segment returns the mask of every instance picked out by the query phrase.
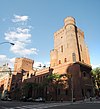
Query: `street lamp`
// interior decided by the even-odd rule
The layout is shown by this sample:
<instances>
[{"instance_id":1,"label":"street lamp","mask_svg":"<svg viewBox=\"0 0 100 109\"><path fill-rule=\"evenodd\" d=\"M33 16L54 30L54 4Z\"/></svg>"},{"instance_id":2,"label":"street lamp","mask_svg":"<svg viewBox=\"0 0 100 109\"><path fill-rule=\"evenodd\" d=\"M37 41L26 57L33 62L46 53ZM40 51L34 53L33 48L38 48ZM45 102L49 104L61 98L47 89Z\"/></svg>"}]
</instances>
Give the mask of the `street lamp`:
<instances>
[{"instance_id":1,"label":"street lamp","mask_svg":"<svg viewBox=\"0 0 100 109\"><path fill-rule=\"evenodd\" d=\"M16 45L14 43L8 42L1 42L0 45L3 44L8 43L12 45Z\"/></svg>"}]
</instances>

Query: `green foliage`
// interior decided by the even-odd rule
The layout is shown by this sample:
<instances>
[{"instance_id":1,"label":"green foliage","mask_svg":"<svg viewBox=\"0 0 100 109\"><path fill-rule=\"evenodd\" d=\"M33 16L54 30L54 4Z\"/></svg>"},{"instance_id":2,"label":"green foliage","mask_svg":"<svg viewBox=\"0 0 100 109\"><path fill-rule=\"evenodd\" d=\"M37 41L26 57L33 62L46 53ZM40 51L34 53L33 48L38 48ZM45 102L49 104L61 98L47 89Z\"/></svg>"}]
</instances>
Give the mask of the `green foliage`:
<instances>
[{"instance_id":1,"label":"green foliage","mask_svg":"<svg viewBox=\"0 0 100 109\"><path fill-rule=\"evenodd\" d=\"M63 74L65 75L55 74L56 73L49 75L46 79L47 85L46 83L47 87L50 87L54 89L55 97L56 97L55 100L57 100L58 87L59 88L64 88L62 89L66 88L67 84L67 80L66 82L65 77L67 77L67 75Z\"/></svg>"},{"instance_id":2,"label":"green foliage","mask_svg":"<svg viewBox=\"0 0 100 109\"><path fill-rule=\"evenodd\" d=\"M100 67L96 67L98 68L94 68L92 71L92 74L95 75L96 75L100 74Z\"/></svg>"},{"instance_id":3,"label":"green foliage","mask_svg":"<svg viewBox=\"0 0 100 109\"><path fill-rule=\"evenodd\" d=\"M24 84L22 88L24 96L27 97L28 97L28 93L30 89L34 90L38 88L38 84L36 83L28 82Z\"/></svg>"},{"instance_id":4,"label":"green foliage","mask_svg":"<svg viewBox=\"0 0 100 109\"><path fill-rule=\"evenodd\" d=\"M60 79L60 75L58 74L52 74L48 76L47 79L48 80L50 81L55 80L59 80Z\"/></svg>"},{"instance_id":5,"label":"green foliage","mask_svg":"<svg viewBox=\"0 0 100 109\"><path fill-rule=\"evenodd\" d=\"M24 90L29 90L30 88L34 89L38 87L38 84L29 82L27 83L25 83L23 87Z\"/></svg>"},{"instance_id":6,"label":"green foliage","mask_svg":"<svg viewBox=\"0 0 100 109\"><path fill-rule=\"evenodd\" d=\"M100 67L96 67L98 68L94 68L92 71L92 74L95 80L95 82L96 88L100 88Z\"/></svg>"},{"instance_id":7,"label":"green foliage","mask_svg":"<svg viewBox=\"0 0 100 109\"><path fill-rule=\"evenodd\" d=\"M61 86L65 87L67 82L65 81L67 80L63 80L62 77L64 77L64 78L68 76L66 75L62 75L56 74L52 74L48 76L46 80L48 86L55 88L54 89L58 87L63 87Z\"/></svg>"}]
</instances>

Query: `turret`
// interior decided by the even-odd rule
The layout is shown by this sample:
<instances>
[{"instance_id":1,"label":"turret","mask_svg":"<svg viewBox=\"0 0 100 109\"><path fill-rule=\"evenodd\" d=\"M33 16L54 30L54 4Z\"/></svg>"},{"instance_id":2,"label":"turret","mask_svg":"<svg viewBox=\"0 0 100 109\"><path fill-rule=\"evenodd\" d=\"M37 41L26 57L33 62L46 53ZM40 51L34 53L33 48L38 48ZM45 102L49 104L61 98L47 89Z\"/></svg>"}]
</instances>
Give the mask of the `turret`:
<instances>
[{"instance_id":1,"label":"turret","mask_svg":"<svg viewBox=\"0 0 100 109\"><path fill-rule=\"evenodd\" d=\"M64 22L65 26L70 25L68 24L75 25L76 25L75 19L72 17L68 17L64 19Z\"/></svg>"}]
</instances>

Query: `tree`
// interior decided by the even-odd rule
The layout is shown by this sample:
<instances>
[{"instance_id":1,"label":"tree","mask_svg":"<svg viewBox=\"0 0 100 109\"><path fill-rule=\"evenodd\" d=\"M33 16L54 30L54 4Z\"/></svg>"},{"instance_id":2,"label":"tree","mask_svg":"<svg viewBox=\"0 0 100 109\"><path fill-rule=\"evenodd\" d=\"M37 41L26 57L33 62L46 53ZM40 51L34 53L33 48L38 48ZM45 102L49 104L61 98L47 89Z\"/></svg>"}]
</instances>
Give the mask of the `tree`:
<instances>
[{"instance_id":1,"label":"tree","mask_svg":"<svg viewBox=\"0 0 100 109\"><path fill-rule=\"evenodd\" d=\"M54 89L55 93L55 94L56 99L55 97L56 101L58 97L57 98L58 92L58 88L65 87L65 86L67 82L65 78L67 77L67 75L63 75L55 74L56 73L49 75L46 80L47 84L48 87L49 85L49 87Z\"/></svg>"},{"instance_id":2,"label":"tree","mask_svg":"<svg viewBox=\"0 0 100 109\"><path fill-rule=\"evenodd\" d=\"M92 70L92 74L95 80L95 84L97 89L99 89L100 87L100 67L98 67Z\"/></svg>"},{"instance_id":3,"label":"tree","mask_svg":"<svg viewBox=\"0 0 100 109\"><path fill-rule=\"evenodd\" d=\"M91 73L92 73L93 81L95 88L95 94L98 96L100 96L100 67L96 67L98 68L94 68Z\"/></svg>"},{"instance_id":4,"label":"tree","mask_svg":"<svg viewBox=\"0 0 100 109\"><path fill-rule=\"evenodd\" d=\"M23 88L23 92L24 96L30 98L28 97L32 97L32 90L33 90L37 89L38 85L37 83L28 82L24 84L22 90Z\"/></svg>"}]
</instances>

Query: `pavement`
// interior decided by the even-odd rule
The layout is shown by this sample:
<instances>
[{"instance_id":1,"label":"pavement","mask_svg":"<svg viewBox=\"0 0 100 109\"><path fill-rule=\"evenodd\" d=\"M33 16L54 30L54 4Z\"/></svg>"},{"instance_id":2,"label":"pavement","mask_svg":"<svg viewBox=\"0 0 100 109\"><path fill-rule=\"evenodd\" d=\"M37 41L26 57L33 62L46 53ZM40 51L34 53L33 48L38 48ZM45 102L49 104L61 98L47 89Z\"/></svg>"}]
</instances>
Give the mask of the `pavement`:
<instances>
[{"instance_id":1,"label":"pavement","mask_svg":"<svg viewBox=\"0 0 100 109\"><path fill-rule=\"evenodd\" d=\"M54 108L64 106L68 106L69 105L70 106L76 104L88 104L93 103L91 104L99 103L100 105L100 100L98 100L94 98L93 97L91 102L90 99L85 99L84 101L82 100L74 102L68 101L58 102L50 101L52 102L41 103L29 102L25 102L11 101L0 101L2 105L3 106L0 105L1 106L0 109L39 109ZM9 104L9 108L8 106ZM2 104L3 103L5 104ZM14 105L15 104L17 105Z\"/></svg>"}]
</instances>

